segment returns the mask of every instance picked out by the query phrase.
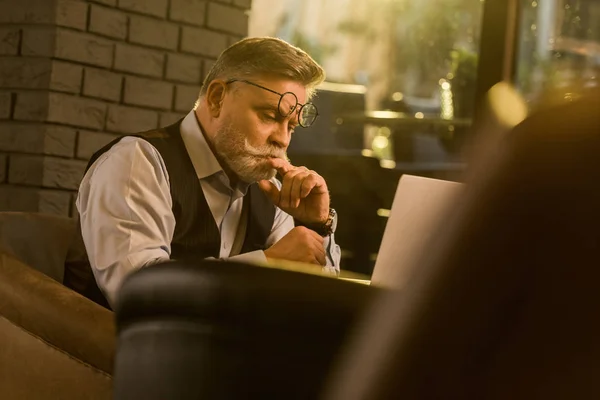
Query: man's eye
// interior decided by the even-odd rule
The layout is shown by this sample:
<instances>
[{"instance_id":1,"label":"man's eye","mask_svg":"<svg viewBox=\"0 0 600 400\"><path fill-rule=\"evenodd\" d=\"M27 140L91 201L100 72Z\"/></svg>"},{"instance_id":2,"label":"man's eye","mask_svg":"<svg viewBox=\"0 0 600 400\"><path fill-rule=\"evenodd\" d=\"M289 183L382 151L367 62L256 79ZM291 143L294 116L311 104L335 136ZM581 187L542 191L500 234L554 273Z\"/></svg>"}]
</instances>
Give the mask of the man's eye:
<instances>
[{"instance_id":1,"label":"man's eye","mask_svg":"<svg viewBox=\"0 0 600 400\"><path fill-rule=\"evenodd\" d=\"M277 121L278 119L276 115L274 114L268 113L264 113L263 115L263 119L273 121Z\"/></svg>"}]
</instances>

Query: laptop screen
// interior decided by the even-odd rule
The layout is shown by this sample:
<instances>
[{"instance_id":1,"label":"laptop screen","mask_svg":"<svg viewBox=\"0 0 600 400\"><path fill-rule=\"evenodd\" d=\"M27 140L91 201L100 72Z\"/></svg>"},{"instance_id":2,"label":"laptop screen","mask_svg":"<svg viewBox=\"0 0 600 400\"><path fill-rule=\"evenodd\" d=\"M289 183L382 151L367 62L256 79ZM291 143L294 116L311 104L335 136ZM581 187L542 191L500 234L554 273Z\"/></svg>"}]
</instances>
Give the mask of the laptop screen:
<instances>
[{"instance_id":1,"label":"laptop screen","mask_svg":"<svg viewBox=\"0 0 600 400\"><path fill-rule=\"evenodd\" d=\"M443 221L445 212L451 212L452 205L464 184L454 182L408 175L403 175L400 179L375 264L371 280L371 285L397 289L402 289L414 269L419 267L415 264L425 249L426 244L436 233L439 226Z\"/></svg>"}]
</instances>

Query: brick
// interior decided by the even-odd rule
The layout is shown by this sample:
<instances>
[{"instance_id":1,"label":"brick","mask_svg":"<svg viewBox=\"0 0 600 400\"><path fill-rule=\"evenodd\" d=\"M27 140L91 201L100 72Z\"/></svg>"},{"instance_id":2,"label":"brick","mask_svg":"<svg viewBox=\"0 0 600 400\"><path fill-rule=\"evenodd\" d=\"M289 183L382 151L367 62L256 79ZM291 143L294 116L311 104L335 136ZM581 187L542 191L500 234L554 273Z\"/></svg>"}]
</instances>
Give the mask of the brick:
<instances>
[{"instance_id":1,"label":"brick","mask_svg":"<svg viewBox=\"0 0 600 400\"><path fill-rule=\"evenodd\" d=\"M106 130L111 132L122 133L134 133L157 128L158 126L158 114L156 111L144 110L132 107L116 105L110 105L108 109L107 125Z\"/></svg>"},{"instance_id":2,"label":"brick","mask_svg":"<svg viewBox=\"0 0 600 400\"><path fill-rule=\"evenodd\" d=\"M0 60L0 71L3 71L0 75L0 87L7 88L42 89L48 88L52 67L50 59L19 57L2 57Z\"/></svg>"},{"instance_id":3,"label":"brick","mask_svg":"<svg viewBox=\"0 0 600 400\"><path fill-rule=\"evenodd\" d=\"M247 35L248 31L248 16L245 11L235 7L216 3L209 3L208 8L207 27L235 34L243 35Z\"/></svg>"},{"instance_id":4,"label":"brick","mask_svg":"<svg viewBox=\"0 0 600 400\"><path fill-rule=\"evenodd\" d=\"M17 184L35 186L41 186L43 182L44 156L23 155L17 154L11 154L9 160L9 167L8 182L12 184Z\"/></svg>"},{"instance_id":5,"label":"brick","mask_svg":"<svg viewBox=\"0 0 600 400\"><path fill-rule=\"evenodd\" d=\"M18 93L16 97L16 101L13 118L16 120L33 121L45 121L48 113L49 94L46 92L28 92Z\"/></svg>"},{"instance_id":6,"label":"brick","mask_svg":"<svg viewBox=\"0 0 600 400\"><path fill-rule=\"evenodd\" d=\"M173 96L173 85L169 83L165 82L142 78L130 77L126 77L125 80L124 103L131 105L135 105L163 109L167 110L171 108Z\"/></svg>"},{"instance_id":7,"label":"brick","mask_svg":"<svg viewBox=\"0 0 600 400\"><path fill-rule=\"evenodd\" d=\"M86 96L93 97L113 101L119 101L121 97L122 75L107 71L87 67L84 72L83 87L83 94Z\"/></svg>"},{"instance_id":8,"label":"brick","mask_svg":"<svg viewBox=\"0 0 600 400\"><path fill-rule=\"evenodd\" d=\"M151 0L153 1L145 0L118 0L118 7L127 10L159 17L166 18L167 14L167 10L168 0Z\"/></svg>"},{"instance_id":9,"label":"brick","mask_svg":"<svg viewBox=\"0 0 600 400\"><path fill-rule=\"evenodd\" d=\"M10 116L11 107L12 103L12 97L11 93L10 93L4 92L6 93L0 93L0 119L8 119Z\"/></svg>"},{"instance_id":10,"label":"brick","mask_svg":"<svg viewBox=\"0 0 600 400\"><path fill-rule=\"evenodd\" d=\"M53 57L56 45L56 28L52 27L36 27L34 28L29 28L22 31L21 55L28 56Z\"/></svg>"},{"instance_id":11,"label":"brick","mask_svg":"<svg viewBox=\"0 0 600 400\"><path fill-rule=\"evenodd\" d=\"M23 40L21 54L26 55L48 57L53 57L106 67L112 66L113 44L109 41L86 33L67 30L60 28L56 30L49 28L33 28L23 31Z\"/></svg>"},{"instance_id":12,"label":"brick","mask_svg":"<svg viewBox=\"0 0 600 400\"><path fill-rule=\"evenodd\" d=\"M4 183L6 181L7 177L7 165L8 159L6 154L0 154L0 183Z\"/></svg>"},{"instance_id":13,"label":"brick","mask_svg":"<svg viewBox=\"0 0 600 400\"><path fill-rule=\"evenodd\" d=\"M203 64L202 83L206 77L209 73L212 68L216 62L216 60L209 59L205 59L204 61L203 59Z\"/></svg>"},{"instance_id":14,"label":"brick","mask_svg":"<svg viewBox=\"0 0 600 400\"><path fill-rule=\"evenodd\" d=\"M4 27L0 29L0 55L16 55L19 49L20 33L20 29L13 27Z\"/></svg>"},{"instance_id":15,"label":"brick","mask_svg":"<svg viewBox=\"0 0 600 400\"><path fill-rule=\"evenodd\" d=\"M54 190L22 187L7 185L0 185L0 210L5 211L15 211L38 212L57 215L68 216L71 196L71 192Z\"/></svg>"},{"instance_id":16,"label":"brick","mask_svg":"<svg viewBox=\"0 0 600 400\"><path fill-rule=\"evenodd\" d=\"M227 49L227 44L228 36L224 34L210 31L206 29L187 27L182 27L181 51L217 58L223 50Z\"/></svg>"},{"instance_id":17,"label":"brick","mask_svg":"<svg viewBox=\"0 0 600 400\"><path fill-rule=\"evenodd\" d=\"M11 122L0 125L0 148L6 151L14 152L40 154L72 157L74 153L76 132L75 128L64 127L55 125L22 123Z\"/></svg>"},{"instance_id":18,"label":"brick","mask_svg":"<svg viewBox=\"0 0 600 400\"><path fill-rule=\"evenodd\" d=\"M87 0L88 2L93 3L97 3L110 6L116 6L117 2L117 0Z\"/></svg>"},{"instance_id":19,"label":"brick","mask_svg":"<svg viewBox=\"0 0 600 400\"><path fill-rule=\"evenodd\" d=\"M38 202L38 212L43 213L65 216L69 216L72 194L64 191L44 190L37 190Z\"/></svg>"},{"instance_id":20,"label":"brick","mask_svg":"<svg viewBox=\"0 0 600 400\"><path fill-rule=\"evenodd\" d=\"M228 43L227 45L228 47L234 44L243 39L243 37L231 35L229 36L228 37Z\"/></svg>"},{"instance_id":21,"label":"brick","mask_svg":"<svg viewBox=\"0 0 600 400\"><path fill-rule=\"evenodd\" d=\"M159 126L161 127L165 127L173 124L179 120L185 117L186 115L185 113L163 112L164 113L160 113Z\"/></svg>"},{"instance_id":22,"label":"brick","mask_svg":"<svg viewBox=\"0 0 600 400\"><path fill-rule=\"evenodd\" d=\"M76 153L76 157L80 159L84 159L88 160L98 150L113 140L120 136L118 135L98 132L84 131L79 131L79 138Z\"/></svg>"},{"instance_id":23,"label":"brick","mask_svg":"<svg viewBox=\"0 0 600 400\"><path fill-rule=\"evenodd\" d=\"M252 0L233 0L233 5L248 10L251 8Z\"/></svg>"},{"instance_id":24,"label":"brick","mask_svg":"<svg viewBox=\"0 0 600 400\"><path fill-rule=\"evenodd\" d=\"M58 93L49 93L49 99L48 114L47 121L87 128L98 129L102 129L104 125L107 107L105 103L97 100L89 99Z\"/></svg>"},{"instance_id":25,"label":"brick","mask_svg":"<svg viewBox=\"0 0 600 400\"><path fill-rule=\"evenodd\" d=\"M95 129L103 129L106 112L106 104L100 101L78 97L60 93L50 92L25 92L17 94L17 100L14 115L14 120L27 121L44 121Z\"/></svg>"},{"instance_id":26,"label":"brick","mask_svg":"<svg viewBox=\"0 0 600 400\"><path fill-rule=\"evenodd\" d=\"M203 60L199 57L176 54L168 54L167 58L166 77L169 80L185 83L199 84L201 78L202 66Z\"/></svg>"},{"instance_id":27,"label":"brick","mask_svg":"<svg viewBox=\"0 0 600 400\"><path fill-rule=\"evenodd\" d=\"M0 12L0 23L38 24L53 24L55 19L55 2L46 0L5 0L0 5L2 12Z\"/></svg>"},{"instance_id":28,"label":"brick","mask_svg":"<svg viewBox=\"0 0 600 400\"><path fill-rule=\"evenodd\" d=\"M69 27L85 31L87 24L87 12L88 4L85 2L73 0L58 0L56 8L56 24L59 26Z\"/></svg>"},{"instance_id":29,"label":"brick","mask_svg":"<svg viewBox=\"0 0 600 400\"><path fill-rule=\"evenodd\" d=\"M124 40L127 35L127 15L121 11L91 4L90 13L89 31L95 33L113 38L121 39Z\"/></svg>"},{"instance_id":30,"label":"brick","mask_svg":"<svg viewBox=\"0 0 600 400\"><path fill-rule=\"evenodd\" d=\"M129 26L129 41L133 43L172 50L176 50L178 45L179 35L179 27L175 24L146 17L140 16L131 16Z\"/></svg>"},{"instance_id":31,"label":"brick","mask_svg":"<svg viewBox=\"0 0 600 400\"><path fill-rule=\"evenodd\" d=\"M171 20L188 23L194 25L203 26L204 24L206 12L206 1L196 0L171 0L169 13L169 17Z\"/></svg>"},{"instance_id":32,"label":"brick","mask_svg":"<svg viewBox=\"0 0 600 400\"><path fill-rule=\"evenodd\" d=\"M79 65L58 61L53 61L50 78L49 87L51 90L74 93L78 94L81 90L83 67Z\"/></svg>"},{"instance_id":33,"label":"brick","mask_svg":"<svg viewBox=\"0 0 600 400\"><path fill-rule=\"evenodd\" d=\"M84 161L44 156L27 155L11 154L9 164L9 183L14 184L41 186L51 188L72 189L76 190L78 187L87 163Z\"/></svg>"},{"instance_id":34,"label":"brick","mask_svg":"<svg viewBox=\"0 0 600 400\"><path fill-rule=\"evenodd\" d=\"M146 49L134 46L118 43L116 46L114 68L117 70L152 77L156 77L161 78L163 74L164 55L163 52L154 50Z\"/></svg>"},{"instance_id":35,"label":"brick","mask_svg":"<svg viewBox=\"0 0 600 400\"><path fill-rule=\"evenodd\" d=\"M174 107L176 111L189 112L193 108L195 103L198 98L200 90L200 86L177 85L176 90L176 94L175 103Z\"/></svg>"},{"instance_id":36,"label":"brick","mask_svg":"<svg viewBox=\"0 0 600 400\"><path fill-rule=\"evenodd\" d=\"M59 29L56 34L56 53L54 57L104 67L112 67L114 44L110 41L91 34Z\"/></svg>"},{"instance_id":37,"label":"brick","mask_svg":"<svg viewBox=\"0 0 600 400\"><path fill-rule=\"evenodd\" d=\"M0 210L7 211L16 211L39 212L65 216L68 216L71 192L53 190L22 187L7 185L0 185Z\"/></svg>"},{"instance_id":38,"label":"brick","mask_svg":"<svg viewBox=\"0 0 600 400\"><path fill-rule=\"evenodd\" d=\"M87 163L86 161L59 158L49 157L44 157L44 163L43 180L42 184L44 187L77 190L84 173Z\"/></svg>"}]
</instances>

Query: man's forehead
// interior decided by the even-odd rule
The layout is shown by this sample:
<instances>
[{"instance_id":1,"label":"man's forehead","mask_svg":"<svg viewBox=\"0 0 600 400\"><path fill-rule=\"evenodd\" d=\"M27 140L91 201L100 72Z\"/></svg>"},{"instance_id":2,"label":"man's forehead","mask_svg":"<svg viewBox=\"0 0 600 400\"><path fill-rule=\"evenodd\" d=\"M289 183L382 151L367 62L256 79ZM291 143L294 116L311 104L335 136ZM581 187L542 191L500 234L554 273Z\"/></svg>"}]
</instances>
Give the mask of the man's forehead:
<instances>
[{"instance_id":1,"label":"man's forehead","mask_svg":"<svg viewBox=\"0 0 600 400\"><path fill-rule=\"evenodd\" d=\"M250 78L251 81L267 88L274 91L282 94L288 92L294 93L300 103L305 103L307 96L307 90L305 86L300 82L289 79L276 77L266 77L262 76L254 78L255 79Z\"/></svg>"}]
</instances>

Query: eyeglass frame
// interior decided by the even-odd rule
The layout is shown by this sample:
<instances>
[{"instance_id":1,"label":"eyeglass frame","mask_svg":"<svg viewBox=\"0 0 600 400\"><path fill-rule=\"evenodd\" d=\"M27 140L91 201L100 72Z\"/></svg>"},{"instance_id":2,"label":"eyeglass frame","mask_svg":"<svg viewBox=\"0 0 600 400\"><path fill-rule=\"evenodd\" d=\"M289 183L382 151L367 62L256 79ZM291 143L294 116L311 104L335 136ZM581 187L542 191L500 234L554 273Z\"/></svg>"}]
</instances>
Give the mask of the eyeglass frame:
<instances>
[{"instance_id":1,"label":"eyeglass frame","mask_svg":"<svg viewBox=\"0 0 600 400\"><path fill-rule=\"evenodd\" d=\"M284 117L287 117L293 113L299 105L297 121L300 127L305 128L312 126L316 120L319 115L318 109L313 103L309 102L303 104L299 102L297 96L292 92L284 92L283 94L276 91L255 83L244 79L239 79L233 78L226 81L225 84L228 85L235 82L240 82L248 84L257 87L275 94L279 95L280 97L277 108L280 115ZM305 126L301 122L300 118L302 110L306 105L310 105L314 108L315 112L315 116L313 120L310 124ZM294 96L296 104L290 111L286 116L281 111L281 102L288 93Z\"/></svg>"}]
</instances>

